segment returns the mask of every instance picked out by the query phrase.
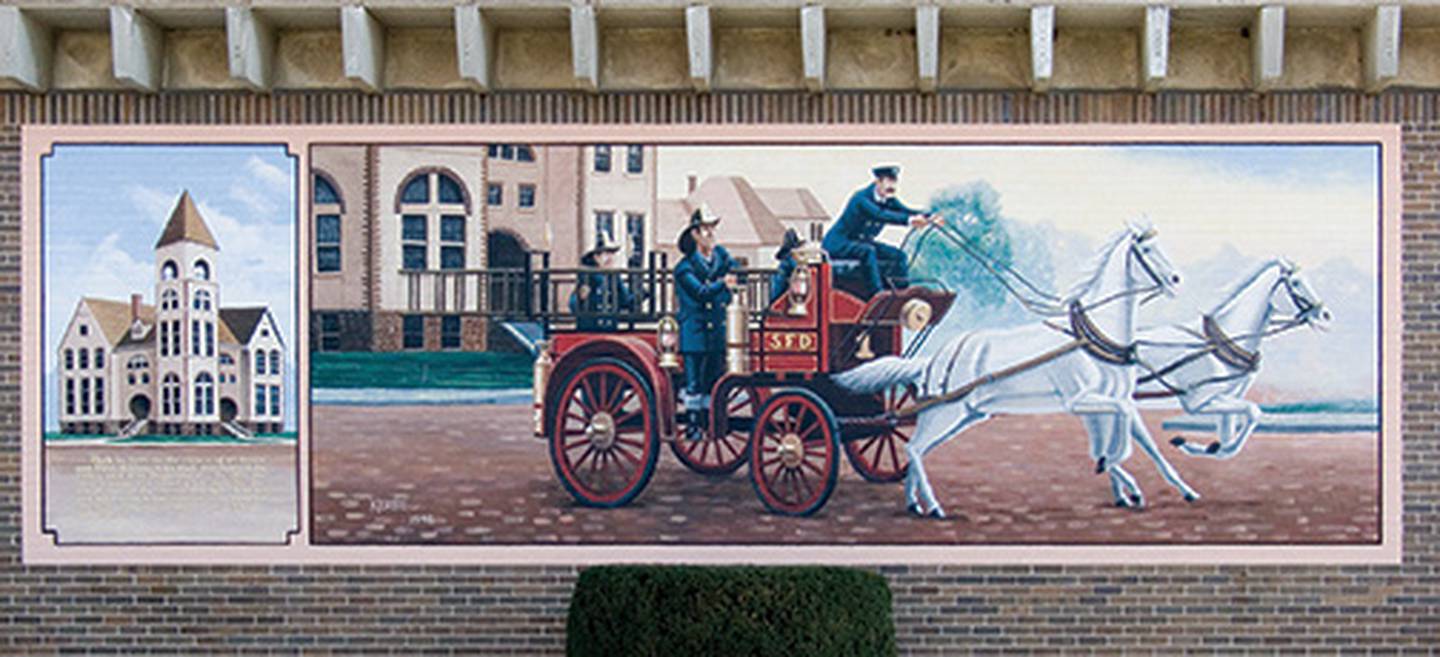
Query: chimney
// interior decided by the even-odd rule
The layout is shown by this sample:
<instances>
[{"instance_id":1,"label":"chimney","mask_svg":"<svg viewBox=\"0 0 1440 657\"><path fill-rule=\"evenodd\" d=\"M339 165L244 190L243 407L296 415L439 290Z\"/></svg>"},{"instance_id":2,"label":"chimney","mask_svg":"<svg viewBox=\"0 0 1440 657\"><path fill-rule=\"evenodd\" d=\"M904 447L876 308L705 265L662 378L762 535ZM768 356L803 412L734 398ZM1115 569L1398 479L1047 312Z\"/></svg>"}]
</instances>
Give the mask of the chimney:
<instances>
[{"instance_id":1,"label":"chimney","mask_svg":"<svg viewBox=\"0 0 1440 657\"><path fill-rule=\"evenodd\" d=\"M697 187L697 173L691 172L686 174L687 184L687 196L694 193Z\"/></svg>"},{"instance_id":2,"label":"chimney","mask_svg":"<svg viewBox=\"0 0 1440 657\"><path fill-rule=\"evenodd\" d=\"M130 301L130 317L132 323L140 319L142 303L142 295L137 293L132 293Z\"/></svg>"}]
</instances>

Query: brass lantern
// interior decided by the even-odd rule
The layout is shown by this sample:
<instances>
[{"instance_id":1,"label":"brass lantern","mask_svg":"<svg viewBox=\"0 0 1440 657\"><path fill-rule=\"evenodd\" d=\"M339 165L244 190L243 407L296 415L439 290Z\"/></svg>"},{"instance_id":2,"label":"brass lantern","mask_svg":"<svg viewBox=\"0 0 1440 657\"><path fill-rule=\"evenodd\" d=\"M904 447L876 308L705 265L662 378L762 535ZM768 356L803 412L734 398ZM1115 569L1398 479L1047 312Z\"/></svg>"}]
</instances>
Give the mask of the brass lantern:
<instances>
[{"instance_id":1,"label":"brass lantern","mask_svg":"<svg viewBox=\"0 0 1440 657\"><path fill-rule=\"evenodd\" d=\"M796 267L789 280L787 294L789 305L788 314L792 316L801 317L808 315L808 307L807 302L810 295L811 285L811 269L806 263Z\"/></svg>"},{"instance_id":2,"label":"brass lantern","mask_svg":"<svg viewBox=\"0 0 1440 657\"><path fill-rule=\"evenodd\" d=\"M679 347L679 326L677 321L674 317L667 315L660 319L657 328L657 344L659 351L659 365L663 368L669 370L675 370L680 368L681 362L678 355Z\"/></svg>"},{"instance_id":3,"label":"brass lantern","mask_svg":"<svg viewBox=\"0 0 1440 657\"><path fill-rule=\"evenodd\" d=\"M533 368L533 422L534 434L539 437L544 437L544 403L553 361L550 351L548 341L537 341L537 354Z\"/></svg>"}]
</instances>

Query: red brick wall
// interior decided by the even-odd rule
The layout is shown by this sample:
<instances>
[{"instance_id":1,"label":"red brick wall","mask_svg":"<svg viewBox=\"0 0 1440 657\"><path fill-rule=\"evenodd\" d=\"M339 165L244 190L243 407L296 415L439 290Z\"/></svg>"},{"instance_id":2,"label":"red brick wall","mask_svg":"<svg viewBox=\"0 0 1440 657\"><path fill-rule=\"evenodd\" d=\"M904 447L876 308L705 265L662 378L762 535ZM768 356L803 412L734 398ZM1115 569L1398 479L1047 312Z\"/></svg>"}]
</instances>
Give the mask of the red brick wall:
<instances>
[{"instance_id":1,"label":"red brick wall","mask_svg":"<svg viewBox=\"0 0 1440 657\"><path fill-rule=\"evenodd\" d=\"M1440 150L1439 95L1432 93L1163 94L852 94L817 96L801 94L635 94L603 97L565 94L413 94L277 93L264 97L226 93L139 95L98 93L0 94L0 304L0 555L0 651L259 652L319 648L369 653L418 651L529 654L562 652L564 616L576 568L477 566L26 567L19 562L19 164L17 123L267 123L412 121L420 115L436 122L645 122L1118 123L1395 122L1404 123L1404 383L1405 555L1398 566L986 566L875 565L892 583L902 653L915 654L1025 648L1113 650L1133 646L1165 651L1435 649L1440 636L1440 329Z\"/></svg>"}]
</instances>

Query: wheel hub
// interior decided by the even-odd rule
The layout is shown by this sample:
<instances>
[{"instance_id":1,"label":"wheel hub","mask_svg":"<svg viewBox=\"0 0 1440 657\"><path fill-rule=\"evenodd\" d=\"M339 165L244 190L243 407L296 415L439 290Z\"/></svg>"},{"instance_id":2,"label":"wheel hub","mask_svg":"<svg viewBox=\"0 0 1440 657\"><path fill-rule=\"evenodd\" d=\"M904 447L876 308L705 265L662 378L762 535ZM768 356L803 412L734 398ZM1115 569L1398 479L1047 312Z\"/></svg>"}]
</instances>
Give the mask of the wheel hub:
<instances>
[{"instance_id":1,"label":"wheel hub","mask_svg":"<svg viewBox=\"0 0 1440 657\"><path fill-rule=\"evenodd\" d=\"M793 433L787 433L781 437L779 448L780 457L783 465L788 468L794 468L799 466L802 460L804 451L803 442L797 434Z\"/></svg>"},{"instance_id":2,"label":"wheel hub","mask_svg":"<svg viewBox=\"0 0 1440 657\"><path fill-rule=\"evenodd\" d=\"M601 411L594 414L587 425L585 431L586 437L598 449L609 449L615 442L616 430L614 418L607 412Z\"/></svg>"}]
</instances>

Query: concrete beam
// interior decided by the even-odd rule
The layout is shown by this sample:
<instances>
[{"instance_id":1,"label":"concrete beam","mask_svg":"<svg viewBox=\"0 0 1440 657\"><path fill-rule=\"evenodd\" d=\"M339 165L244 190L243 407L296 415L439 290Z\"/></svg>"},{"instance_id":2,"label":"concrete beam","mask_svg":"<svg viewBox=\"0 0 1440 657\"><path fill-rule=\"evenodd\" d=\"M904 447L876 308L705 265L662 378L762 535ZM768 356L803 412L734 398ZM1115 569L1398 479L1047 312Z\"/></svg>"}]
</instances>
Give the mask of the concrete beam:
<instances>
[{"instance_id":1,"label":"concrete beam","mask_svg":"<svg viewBox=\"0 0 1440 657\"><path fill-rule=\"evenodd\" d=\"M272 26L249 7L226 6L226 31L230 77L257 91L267 91L271 87L275 42L275 32Z\"/></svg>"},{"instance_id":2,"label":"concrete beam","mask_svg":"<svg viewBox=\"0 0 1440 657\"><path fill-rule=\"evenodd\" d=\"M385 31L383 26L364 6L342 6L341 17L343 68L345 77L368 92L377 93L382 90L383 72L385 52Z\"/></svg>"},{"instance_id":3,"label":"concrete beam","mask_svg":"<svg viewBox=\"0 0 1440 657\"><path fill-rule=\"evenodd\" d=\"M572 5L570 12L570 21L572 48L573 71L577 87L594 92L598 89L599 67L599 38L597 17L594 7L590 5Z\"/></svg>"},{"instance_id":4,"label":"concrete beam","mask_svg":"<svg viewBox=\"0 0 1440 657\"><path fill-rule=\"evenodd\" d=\"M1375 8L1375 12L1367 24L1365 31L1364 59L1365 83L1368 91L1377 92L1398 77L1401 42L1401 7L1397 5L1382 5Z\"/></svg>"},{"instance_id":5,"label":"concrete beam","mask_svg":"<svg viewBox=\"0 0 1440 657\"><path fill-rule=\"evenodd\" d=\"M1146 8L1144 30L1144 40L1142 52L1142 82L1146 91L1154 91L1158 89L1168 73L1168 65L1170 10L1168 6L1154 5Z\"/></svg>"},{"instance_id":6,"label":"concrete beam","mask_svg":"<svg viewBox=\"0 0 1440 657\"><path fill-rule=\"evenodd\" d=\"M129 6L110 6L109 11L113 75L121 84L140 91L157 92L162 82L163 32L156 24Z\"/></svg>"},{"instance_id":7,"label":"concrete beam","mask_svg":"<svg viewBox=\"0 0 1440 657\"><path fill-rule=\"evenodd\" d=\"M813 92L818 92L824 89L826 69L826 32L824 6L812 6L801 7L801 29L803 60L803 76L806 87Z\"/></svg>"},{"instance_id":8,"label":"concrete beam","mask_svg":"<svg viewBox=\"0 0 1440 657\"><path fill-rule=\"evenodd\" d=\"M934 5L916 6L915 17L918 75L918 86L921 91L934 92L938 85L938 68L941 21L939 7Z\"/></svg>"},{"instance_id":9,"label":"concrete beam","mask_svg":"<svg viewBox=\"0 0 1440 657\"><path fill-rule=\"evenodd\" d=\"M1281 79L1284 69L1285 10L1284 6L1263 6L1257 13L1251 31L1253 55L1253 75L1255 88L1262 91L1273 88Z\"/></svg>"},{"instance_id":10,"label":"concrete beam","mask_svg":"<svg viewBox=\"0 0 1440 657\"><path fill-rule=\"evenodd\" d=\"M30 91L44 92L50 84L53 52L51 31L17 6L0 6L0 79L20 86Z\"/></svg>"},{"instance_id":11,"label":"concrete beam","mask_svg":"<svg viewBox=\"0 0 1440 657\"><path fill-rule=\"evenodd\" d=\"M1053 75L1054 51L1055 9L1053 5L1033 6L1030 11L1030 36L1032 67L1031 85L1033 90L1042 91L1049 89Z\"/></svg>"},{"instance_id":12,"label":"concrete beam","mask_svg":"<svg viewBox=\"0 0 1440 657\"><path fill-rule=\"evenodd\" d=\"M700 91L709 91L713 80L714 44L711 26L711 17L710 8L704 4L686 7L686 22L690 77L693 87Z\"/></svg>"},{"instance_id":13,"label":"concrete beam","mask_svg":"<svg viewBox=\"0 0 1440 657\"><path fill-rule=\"evenodd\" d=\"M478 5L455 6L454 13L454 23L456 38L458 67L461 78L470 84L478 91L488 91L492 86L492 72L495 49L495 28L482 12Z\"/></svg>"}]
</instances>

